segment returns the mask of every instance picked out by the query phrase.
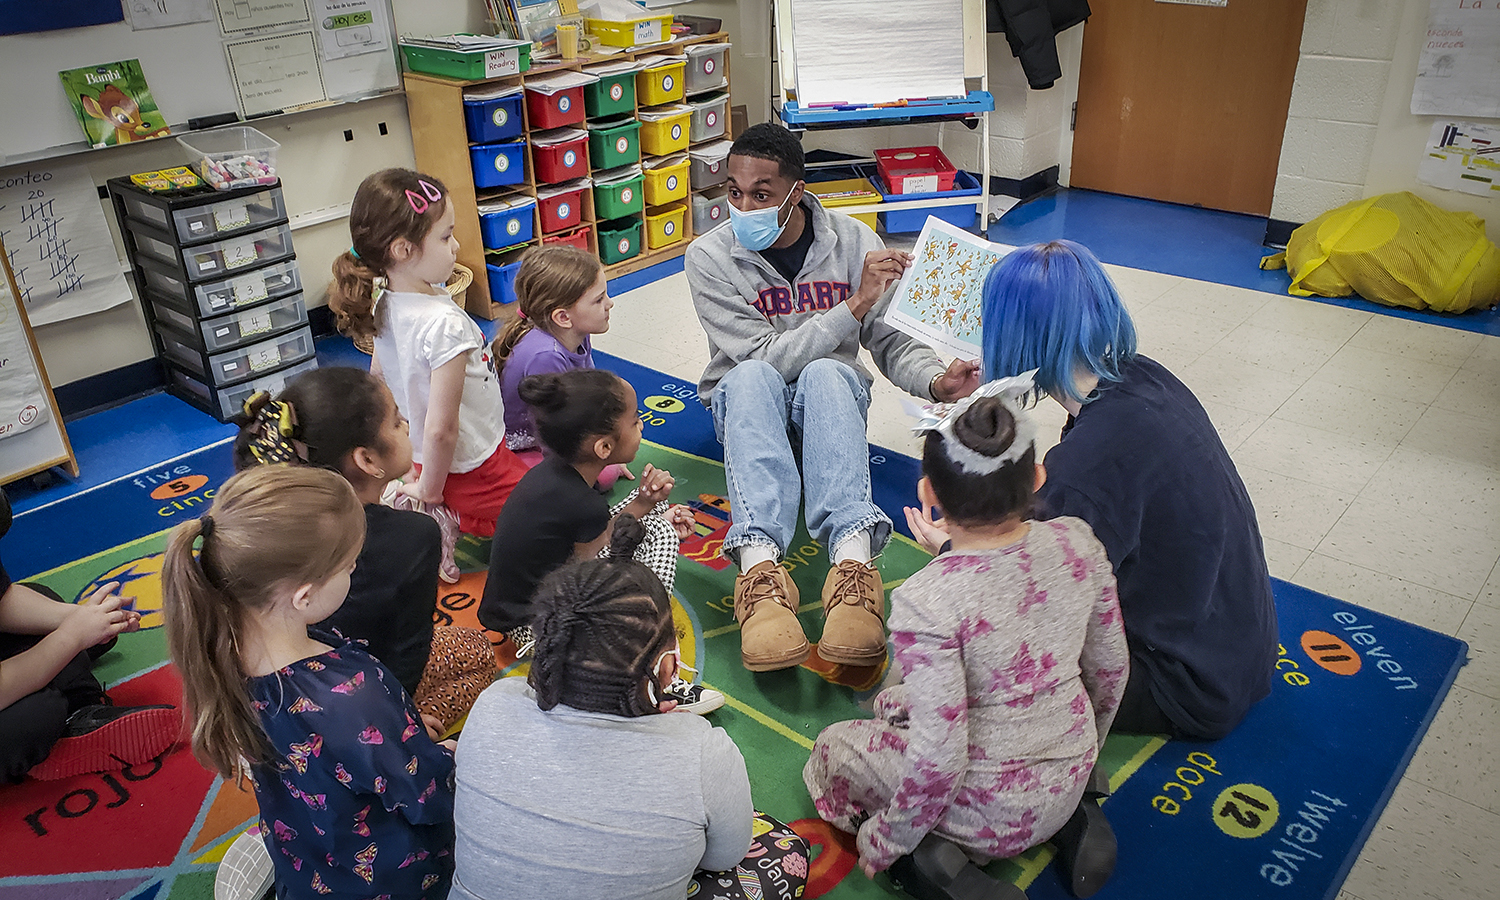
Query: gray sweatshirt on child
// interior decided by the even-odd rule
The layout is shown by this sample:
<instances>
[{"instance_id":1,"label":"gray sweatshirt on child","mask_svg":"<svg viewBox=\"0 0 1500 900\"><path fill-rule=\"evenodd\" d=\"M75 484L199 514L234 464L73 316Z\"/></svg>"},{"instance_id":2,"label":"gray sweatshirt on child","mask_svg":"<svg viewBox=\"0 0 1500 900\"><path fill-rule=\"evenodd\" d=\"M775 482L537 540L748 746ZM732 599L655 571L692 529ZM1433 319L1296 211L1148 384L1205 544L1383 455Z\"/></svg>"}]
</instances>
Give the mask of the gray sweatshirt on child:
<instances>
[{"instance_id":1,"label":"gray sweatshirt on child","mask_svg":"<svg viewBox=\"0 0 1500 900\"><path fill-rule=\"evenodd\" d=\"M714 386L739 362L759 358L777 369L788 383L794 382L809 362L829 357L855 368L868 385L874 380L857 359L860 345L868 349L881 372L895 385L920 398L931 399L930 384L946 367L928 346L882 321L895 289L891 290L859 321L844 302L859 288L866 252L883 249L882 242L868 226L844 214L825 210L810 193L801 201L815 234L795 284L787 282L761 254L742 247L727 224L706 234L688 246L685 266L695 308L708 340L711 359L699 383L699 399L708 406Z\"/></svg>"}]
</instances>

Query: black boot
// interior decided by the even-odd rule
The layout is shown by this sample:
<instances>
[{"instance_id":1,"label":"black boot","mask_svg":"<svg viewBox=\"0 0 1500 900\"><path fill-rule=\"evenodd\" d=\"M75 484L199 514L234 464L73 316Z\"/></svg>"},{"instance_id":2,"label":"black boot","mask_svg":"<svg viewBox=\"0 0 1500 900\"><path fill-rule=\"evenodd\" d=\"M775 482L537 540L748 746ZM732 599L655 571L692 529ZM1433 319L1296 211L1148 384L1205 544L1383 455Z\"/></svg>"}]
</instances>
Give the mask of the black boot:
<instances>
[{"instance_id":1,"label":"black boot","mask_svg":"<svg viewBox=\"0 0 1500 900\"><path fill-rule=\"evenodd\" d=\"M1074 897L1081 898L1091 897L1106 883L1112 874L1117 860L1117 841L1112 829L1097 801L1089 796L1095 786L1091 783L1091 791L1086 793L1072 817L1050 841L1057 849L1056 864L1065 886Z\"/></svg>"},{"instance_id":2,"label":"black boot","mask_svg":"<svg viewBox=\"0 0 1500 900\"><path fill-rule=\"evenodd\" d=\"M910 855L902 856L891 865L889 872L891 878L905 891L919 900L1026 900L1026 894L1018 886L992 878L976 866L958 846L935 835L928 834Z\"/></svg>"}]
</instances>

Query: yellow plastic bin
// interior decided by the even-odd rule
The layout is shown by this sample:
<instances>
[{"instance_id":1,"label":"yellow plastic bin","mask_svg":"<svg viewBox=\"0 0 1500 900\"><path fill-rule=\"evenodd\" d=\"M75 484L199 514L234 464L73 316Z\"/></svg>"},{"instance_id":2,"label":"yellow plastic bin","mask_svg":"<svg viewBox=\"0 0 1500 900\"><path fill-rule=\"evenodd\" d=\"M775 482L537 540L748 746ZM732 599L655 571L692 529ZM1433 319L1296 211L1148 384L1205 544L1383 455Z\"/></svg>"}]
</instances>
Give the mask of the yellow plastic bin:
<instances>
[{"instance_id":1,"label":"yellow plastic bin","mask_svg":"<svg viewBox=\"0 0 1500 900\"><path fill-rule=\"evenodd\" d=\"M651 112L643 111L641 117L640 144L643 152L648 155L663 156L683 151L688 148L690 122L692 115L692 109L684 107L682 111L654 120L646 120Z\"/></svg>"},{"instance_id":2,"label":"yellow plastic bin","mask_svg":"<svg viewBox=\"0 0 1500 900\"><path fill-rule=\"evenodd\" d=\"M648 16L627 20L616 20L585 18L585 28L593 39L606 46L625 48L657 44L672 40L671 29L672 15L660 16Z\"/></svg>"},{"instance_id":3,"label":"yellow plastic bin","mask_svg":"<svg viewBox=\"0 0 1500 900\"><path fill-rule=\"evenodd\" d=\"M660 205L687 198L688 192L688 177L689 161L685 156L680 161L644 170L644 188L645 202L649 205Z\"/></svg>"},{"instance_id":4,"label":"yellow plastic bin","mask_svg":"<svg viewBox=\"0 0 1500 900\"><path fill-rule=\"evenodd\" d=\"M682 100L684 96L683 80L686 64L685 60L678 60L674 62L665 63L637 72L636 85L639 103L644 106L658 105Z\"/></svg>"},{"instance_id":5,"label":"yellow plastic bin","mask_svg":"<svg viewBox=\"0 0 1500 900\"><path fill-rule=\"evenodd\" d=\"M645 216L647 235L647 247L651 250L659 249L681 241L685 235L685 226L686 206L678 203L667 206L648 208Z\"/></svg>"},{"instance_id":6,"label":"yellow plastic bin","mask_svg":"<svg viewBox=\"0 0 1500 900\"><path fill-rule=\"evenodd\" d=\"M807 191L817 196L824 208L833 209L883 202L883 198L868 178L856 178L816 183L807 185ZM874 212L852 214L852 217L869 226L872 230L876 228L878 214Z\"/></svg>"}]
</instances>

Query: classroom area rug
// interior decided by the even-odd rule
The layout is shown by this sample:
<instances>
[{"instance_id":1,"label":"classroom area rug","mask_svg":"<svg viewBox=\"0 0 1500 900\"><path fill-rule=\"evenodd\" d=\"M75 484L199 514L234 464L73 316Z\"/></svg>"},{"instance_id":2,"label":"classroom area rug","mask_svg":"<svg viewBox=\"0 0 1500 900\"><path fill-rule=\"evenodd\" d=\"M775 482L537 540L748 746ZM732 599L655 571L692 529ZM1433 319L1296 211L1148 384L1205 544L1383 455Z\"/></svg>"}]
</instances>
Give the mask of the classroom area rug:
<instances>
[{"instance_id":1,"label":"classroom area rug","mask_svg":"<svg viewBox=\"0 0 1500 900\"><path fill-rule=\"evenodd\" d=\"M1119 839L1119 864L1099 898L1222 897L1333 898L1467 655L1461 641L1276 580L1281 645L1272 692L1231 736L1216 742L1181 742L1146 736L1112 736L1100 757L1115 791L1104 807ZM673 500L694 508L698 533L683 544L673 605L685 661L728 700L710 719L730 733L746 758L756 807L793 826L813 847L806 897L860 898L904 896L884 875L868 880L857 868L852 838L820 822L802 784L801 771L818 732L831 722L866 716L887 669L832 666L815 655L801 668L758 675L743 670L732 608L733 569L717 553L730 518L720 450L693 383L596 353L600 363L630 380L637 390L646 436L634 470L649 461L677 478ZM253 794L204 771L183 743L147 765L62 781L0 785L0 900L210 900L217 864L231 842L257 819ZM112 579L143 616L141 632L123 637L95 669L119 704L180 703L180 683L167 660L160 618L160 565L168 528L203 511L230 470L229 446L223 442L174 460L170 467L38 508L19 518L6 540L5 559L71 600ZM489 546L465 537L457 557L466 574L457 585L441 586L434 613L438 622L473 625ZM827 565L825 550L801 531L785 558L804 600L801 617L812 641L822 629L819 593ZM914 503L917 461L871 447L874 498L904 530L901 506ZM1014 860L995 862L989 870L1022 886L1037 900L1067 897L1046 844ZM930 559L905 535L897 534L878 562L888 592ZM497 666L505 677L524 676L510 644L494 634Z\"/></svg>"}]
</instances>

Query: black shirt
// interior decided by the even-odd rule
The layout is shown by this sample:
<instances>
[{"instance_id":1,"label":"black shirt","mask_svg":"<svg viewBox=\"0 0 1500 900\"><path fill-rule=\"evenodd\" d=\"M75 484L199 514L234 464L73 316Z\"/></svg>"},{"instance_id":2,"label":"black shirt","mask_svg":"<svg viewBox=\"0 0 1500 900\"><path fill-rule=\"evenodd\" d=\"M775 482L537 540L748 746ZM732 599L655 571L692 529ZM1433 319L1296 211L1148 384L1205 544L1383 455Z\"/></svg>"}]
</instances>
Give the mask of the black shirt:
<instances>
[{"instance_id":1,"label":"black shirt","mask_svg":"<svg viewBox=\"0 0 1500 900\"><path fill-rule=\"evenodd\" d=\"M1210 419L1191 391L1156 361L1140 356L1121 368L1122 383L1102 383L1096 398L1085 404L1045 459L1048 479L1038 495L1044 517L1071 515L1087 521L1106 549L1116 574L1132 666L1142 671L1161 710L1186 734L1215 740L1231 732L1254 703L1268 695L1278 644L1276 615L1263 546L1251 500Z\"/></svg>"},{"instance_id":2,"label":"black shirt","mask_svg":"<svg viewBox=\"0 0 1500 900\"><path fill-rule=\"evenodd\" d=\"M802 233L792 245L782 249L768 248L759 252L769 264L790 283L796 283L814 239L813 217L803 209L805 225Z\"/></svg>"},{"instance_id":3,"label":"black shirt","mask_svg":"<svg viewBox=\"0 0 1500 900\"><path fill-rule=\"evenodd\" d=\"M503 506L497 520L487 581L478 612L479 621L489 630L504 632L532 622L531 599L541 580L572 558L576 544L588 543L598 538L609 523L609 507L605 498L585 482L577 470L549 453L521 479Z\"/></svg>"},{"instance_id":4,"label":"black shirt","mask_svg":"<svg viewBox=\"0 0 1500 900\"><path fill-rule=\"evenodd\" d=\"M9 531L13 521L12 510L4 490L0 488L0 538L4 536ZM4 568L3 563L0 563L0 598L4 595L12 584L12 580Z\"/></svg>"},{"instance_id":5,"label":"black shirt","mask_svg":"<svg viewBox=\"0 0 1500 900\"><path fill-rule=\"evenodd\" d=\"M367 528L365 543L351 577L350 592L344 604L316 627L326 630L334 627L346 637L367 641L369 652L387 666L410 695L415 693L431 652L441 548L440 528L430 516L373 504L364 506Z\"/></svg>"}]
</instances>

